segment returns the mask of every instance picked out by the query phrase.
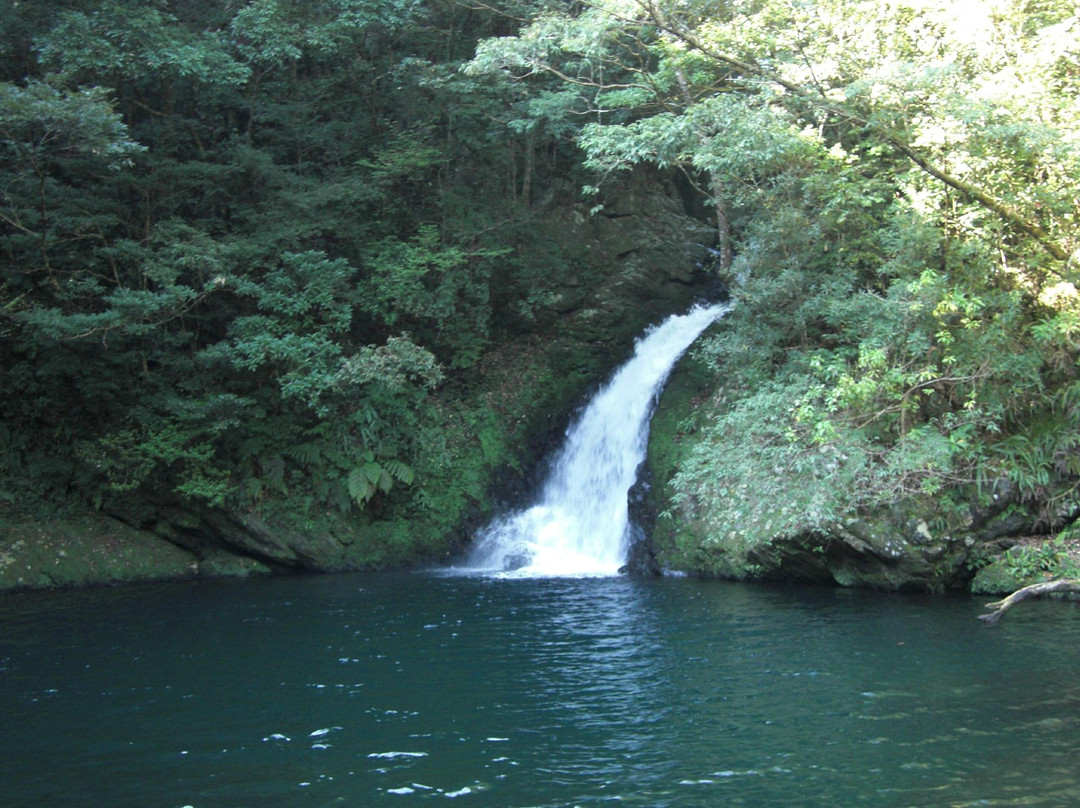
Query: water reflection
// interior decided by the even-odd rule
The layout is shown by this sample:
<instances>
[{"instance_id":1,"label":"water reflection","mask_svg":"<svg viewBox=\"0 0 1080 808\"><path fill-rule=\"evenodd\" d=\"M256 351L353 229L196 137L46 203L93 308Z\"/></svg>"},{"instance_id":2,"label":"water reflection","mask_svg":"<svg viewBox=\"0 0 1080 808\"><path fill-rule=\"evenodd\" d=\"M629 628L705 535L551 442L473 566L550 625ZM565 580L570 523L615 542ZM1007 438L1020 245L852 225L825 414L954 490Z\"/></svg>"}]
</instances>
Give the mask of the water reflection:
<instances>
[{"instance_id":1,"label":"water reflection","mask_svg":"<svg viewBox=\"0 0 1080 808\"><path fill-rule=\"evenodd\" d=\"M501 704L516 731L529 733L532 738L530 754L538 771L554 781L568 785L593 781L598 789L617 787L625 768L639 768L637 779L664 777L663 733L655 730L665 719L672 703L666 680L662 621L642 589L625 580L604 579L583 588L580 581L552 580L535 584L530 602L517 609L512 617L517 644L493 667L515 672L507 700ZM517 582L496 582L506 596L516 597Z\"/></svg>"}]
</instances>

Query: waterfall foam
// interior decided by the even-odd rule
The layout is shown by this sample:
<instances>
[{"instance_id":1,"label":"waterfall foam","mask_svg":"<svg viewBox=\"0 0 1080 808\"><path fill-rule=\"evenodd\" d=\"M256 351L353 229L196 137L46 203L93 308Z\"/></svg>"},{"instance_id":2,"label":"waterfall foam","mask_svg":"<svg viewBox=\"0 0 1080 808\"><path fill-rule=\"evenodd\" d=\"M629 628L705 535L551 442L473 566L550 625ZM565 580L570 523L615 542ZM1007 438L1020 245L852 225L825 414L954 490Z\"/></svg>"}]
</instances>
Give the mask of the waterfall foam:
<instances>
[{"instance_id":1,"label":"waterfall foam","mask_svg":"<svg viewBox=\"0 0 1080 808\"><path fill-rule=\"evenodd\" d=\"M498 518L481 532L468 564L470 568L523 576L613 575L625 564L630 532L628 496L646 452L650 419L656 400L677 360L704 330L727 311L727 304L698 305L685 314L675 315L648 330L636 343L634 356L618 370L604 388L597 393L570 429L534 506Z\"/></svg>"}]
</instances>

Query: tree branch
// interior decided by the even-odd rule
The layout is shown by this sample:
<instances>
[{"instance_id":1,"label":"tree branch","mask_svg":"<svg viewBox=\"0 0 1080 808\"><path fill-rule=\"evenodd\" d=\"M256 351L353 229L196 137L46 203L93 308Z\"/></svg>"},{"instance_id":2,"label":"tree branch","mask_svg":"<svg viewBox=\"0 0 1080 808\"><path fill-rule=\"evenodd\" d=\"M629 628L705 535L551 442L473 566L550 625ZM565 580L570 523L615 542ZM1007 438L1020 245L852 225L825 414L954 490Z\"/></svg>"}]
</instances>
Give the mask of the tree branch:
<instances>
[{"instance_id":1,"label":"tree branch","mask_svg":"<svg viewBox=\"0 0 1080 808\"><path fill-rule=\"evenodd\" d=\"M1068 260L1070 254L1054 241L1048 232L1037 223L1027 219L1018 211L983 191L974 185L953 175L931 164L928 160L895 137L885 134L884 138L889 144L896 148L925 172L997 214L1037 241L1042 247L1056 259L1063 262Z\"/></svg>"},{"instance_id":2,"label":"tree branch","mask_svg":"<svg viewBox=\"0 0 1080 808\"><path fill-rule=\"evenodd\" d=\"M991 613L979 616L979 619L989 625L996 625L1006 612L1021 602L1030 598L1041 597L1045 595L1060 592L1080 592L1080 579L1061 579L1052 581L1035 584L1023 587L1002 600L987 604L985 608L994 609Z\"/></svg>"},{"instance_id":3,"label":"tree branch","mask_svg":"<svg viewBox=\"0 0 1080 808\"><path fill-rule=\"evenodd\" d=\"M813 108L829 114L834 114L859 124L874 132L884 143L895 148L923 171L1001 217L1007 222L1032 238L1057 261L1069 262L1070 254L1040 225L1015 209L969 182L953 175L937 166L898 137L851 110L839 108L829 101L820 86L814 92L767 69L735 58L711 47L687 29L668 19L658 7L655 0L638 0L642 9L659 29L678 39L694 50L743 74L779 86Z\"/></svg>"}]
</instances>

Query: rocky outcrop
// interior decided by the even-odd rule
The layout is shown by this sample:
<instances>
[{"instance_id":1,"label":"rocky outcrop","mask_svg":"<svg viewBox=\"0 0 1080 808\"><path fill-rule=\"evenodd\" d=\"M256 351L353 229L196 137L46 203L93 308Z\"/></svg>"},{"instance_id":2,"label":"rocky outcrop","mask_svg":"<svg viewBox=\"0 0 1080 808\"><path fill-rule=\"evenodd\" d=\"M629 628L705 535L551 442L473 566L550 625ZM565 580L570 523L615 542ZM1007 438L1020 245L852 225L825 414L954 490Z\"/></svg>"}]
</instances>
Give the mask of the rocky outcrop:
<instances>
[{"instance_id":1,"label":"rocky outcrop","mask_svg":"<svg viewBox=\"0 0 1080 808\"><path fill-rule=\"evenodd\" d=\"M902 506L859 515L844 524L827 526L813 532L774 536L770 541L749 546L738 540L738 525L726 534L711 534L693 522L677 523L656 535L662 542L655 550L664 567L701 576L749 580L791 581L895 591L915 590L922 591L968 590L988 592L1011 592L1017 579L1002 571L1014 565L993 560L1037 530L1038 515L1022 508L975 515L963 529L943 531L930 528L940 516L926 503L907 502Z\"/></svg>"},{"instance_id":2,"label":"rocky outcrop","mask_svg":"<svg viewBox=\"0 0 1080 808\"><path fill-rule=\"evenodd\" d=\"M569 194L553 195L544 201L543 229L569 260L571 267L552 306L560 313L559 330L579 342L620 348L628 345L644 326L686 306L696 297L708 294L714 281L704 267L716 235L715 228L688 214L673 179L644 167L611 184L588 205L570 203Z\"/></svg>"},{"instance_id":3,"label":"rocky outcrop","mask_svg":"<svg viewBox=\"0 0 1080 808\"><path fill-rule=\"evenodd\" d=\"M1004 505L993 513L974 514L964 529L946 532L932 530L930 525L938 515L932 509L909 501L902 507L883 509L820 533L777 537L767 545L756 547L746 553L746 559L759 577L775 580L812 581L849 587L866 587L892 591L905 590L936 591L967 588L978 566L980 555L1003 533L1031 531L1036 521L1034 515L1017 512L1006 513Z\"/></svg>"},{"instance_id":4,"label":"rocky outcrop","mask_svg":"<svg viewBox=\"0 0 1080 808\"><path fill-rule=\"evenodd\" d=\"M648 461L655 483L652 489L653 507L666 516L658 520L652 534L651 550L662 568L683 573L742 580L795 581L886 590L1008 592L1045 574L1062 574L1080 571L1080 546L1069 551L1048 549L1039 503L1025 503L1005 480L998 482L992 507L970 506L964 514L942 512L935 498L912 498L894 506L851 515L840 524L823 525L812 531L773 536L768 542L748 543L736 524L719 533L709 527L701 502L687 508L674 505L670 480L695 443L695 401L710 399L715 378L691 356L681 363L668 384L652 422ZM1066 506L1058 516L1060 522L1076 521L1076 503ZM974 504L979 498L973 490L969 499Z\"/></svg>"},{"instance_id":5,"label":"rocky outcrop","mask_svg":"<svg viewBox=\"0 0 1080 808\"><path fill-rule=\"evenodd\" d=\"M71 587L193 577L197 575L198 558L193 554L146 531L139 530L100 514L56 517L47 520L23 516L4 519L0 525L0 591L57 587Z\"/></svg>"}]
</instances>

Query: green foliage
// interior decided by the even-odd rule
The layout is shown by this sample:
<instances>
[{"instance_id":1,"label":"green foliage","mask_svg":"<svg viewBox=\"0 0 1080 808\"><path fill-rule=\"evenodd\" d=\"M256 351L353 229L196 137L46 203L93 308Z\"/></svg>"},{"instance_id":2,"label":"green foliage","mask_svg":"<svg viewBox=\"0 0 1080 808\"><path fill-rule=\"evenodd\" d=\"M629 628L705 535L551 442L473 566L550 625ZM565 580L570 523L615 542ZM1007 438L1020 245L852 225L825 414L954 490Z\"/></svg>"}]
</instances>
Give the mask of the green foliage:
<instances>
[{"instance_id":1,"label":"green foliage","mask_svg":"<svg viewBox=\"0 0 1080 808\"><path fill-rule=\"evenodd\" d=\"M699 3L592 4L584 12L550 13L529 23L517 37L482 42L469 71L510 73L539 83L563 108L589 114L578 138L590 166L602 174L644 163L681 170L717 211L720 244L735 254L719 266L739 303L718 334L706 339L699 352L716 374L716 395L705 407L710 420L674 478L675 513L706 525L704 533L725 546L762 545L777 535L830 531L860 511L915 497L936 501L946 521L1008 479L1022 498L1042 503L1050 523L1079 484L1076 394L1078 207L1076 132L1080 126L1074 75L1076 18L1055 2L1037 20L1013 3L960 11L948 4L918 6L820 1L806 4L758 3L724 7Z\"/></svg>"},{"instance_id":2,"label":"green foliage","mask_svg":"<svg viewBox=\"0 0 1080 808\"><path fill-rule=\"evenodd\" d=\"M1050 541L1046 543L1017 545L1005 553L1005 567L1010 574L1020 580L1031 583L1062 577L1076 577L1080 570L1075 560L1068 555L1067 548L1062 541Z\"/></svg>"},{"instance_id":3,"label":"green foliage","mask_svg":"<svg viewBox=\"0 0 1080 808\"><path fill-rule=\"evenodd\" d=\"M676 173L718 226L719 270L739 304L699 353L716 382L675 480L679 507L720 535L761 544L780 533L823 531L860 510L911 497L934 499L949 514L998 491L1001 479L1058 521L1080 487L1080 302L1075 286L1080 226L1077 19L1068 3L952 5L818 0L807 3L593 3L582 9L514 1L497 14L453 3L260 0L242 3L48 2L15 4L0 14L5 71L0 78L0 382L7 393L0 402L0 496L178 501L216 508L351 513L465 512L509 438L490 413L466 417L443 399L456 396L483 409L470 386L500 344L547 320L571 262L532 225L540 189L572 182L599 188L609 173L645 164Z\"/></svg>"},{"instance_id":4,"label":"green foliage","mask_svg":"<svg viewBox=\"0 0 1080 808\"><path fill-rule=\"evenodd\" d=\"M404 326L433 345L446 348L450 364L456 367L466 367L474 363L487 343L490 315L490 281L493 270L492 260L505 254L506 250L481 249L469 251L460 247L440 244L440 235L434 226L423 226L412 240L406 241L388 241L377 245L367 264L371 272L372 295L362 303L373 316L379 316L389 326Z\"/></svg>"},{"instance_id":5,"label":"green foliage","mask_svg":"<svg viewBox=\"0 0 1080 808\"><path fill-rule=\"evenodd\" d=\"M127 128L110 106L107 92L101 88L91 88L68 91L61 90L41 81L31 80L23 87L7 83L0 85L0 132L6 152L5 158L24 162L37 173L47 170L42 161L63 156L92 155L107 159L108 167L118 167L126 157L142 148L127 137Z\"/></svg>"},{"instance_id":6,"label":"green foliage","mask_svg":"<svg viewBox=\"0 0 1080 808\"><path fill-rule=\"evenodd\" d=\"M541 305L551 273L519 245L533 240L522 195L520 138L500 121L507 88L476 84L455 69L478 33L499 25L460 6L347 0L172 4L139 2L17 4L3 13L4 52L14 63L0 87L0 373L0 498L23 505L35 497L80 498L100 506L140 500L282 514L405 513L429 502L420 474L437 475L456 456L437 447L445 416L431 400L447 371L473 366L490 343L498 314ZM549 139L530 133L530 181L544 171Z\"/></svg>"},{"instance_id":7,"label":"green foliage","mask_svg":"<svg viewBox=\"0 0 1080 808\"><path fill-rule=\"evenodd\" d=\"M40 59L66 79L76 82L84 79L99 80L106 77L115 81L129 81L141 73L166 77L171 80L194 80L203 84L242 85L250 78L250 69L229 55L226 42L219 31L190 29L156 3L138 2L106 2L98 4L90 13L74 10L62 11L47 34L40 35L36 43Z\"/></svg>"}]
</instances>

